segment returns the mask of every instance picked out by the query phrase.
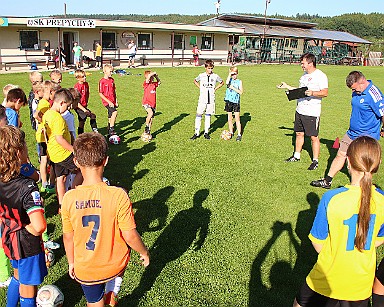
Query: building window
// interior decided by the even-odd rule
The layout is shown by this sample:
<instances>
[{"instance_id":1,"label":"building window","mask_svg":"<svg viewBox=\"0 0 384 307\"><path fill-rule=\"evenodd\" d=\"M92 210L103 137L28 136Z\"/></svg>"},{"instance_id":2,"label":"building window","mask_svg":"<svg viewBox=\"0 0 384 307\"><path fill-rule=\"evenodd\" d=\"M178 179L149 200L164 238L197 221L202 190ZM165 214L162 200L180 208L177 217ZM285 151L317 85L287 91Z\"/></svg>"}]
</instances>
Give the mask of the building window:
<instances>
[{"instance_id":1,"label":"building window","mask_svg":"<svg viewBox=\"0 0 384 307\"><path fill-rule=\"evenodd\" d=\"M183 35L181 34L175 34L174 37L174 49L183 49Z\"/></svg>"},{"instance_id":2,"label":"building window","mask_svg":"<svg viewBox=\"0 0 384 307\"><path fill-rule=\"evenodd\" d=\"M203 36L202 39L201 50L213 50L213 37L210 35L206 35L208 36Z\"/></svg>"},{"instance_id":3,"label":"building window","mask_svg":"<svg viewBox=\"0 0 384 307\"><path fill-rule=\"evenodd\" d=\"M290 43L290 47L293 48L297 48L298 44L298 39L291 39Z\"/></svg>"},{"instance_id":4,"label":"building window","mask_svg":"<svg viewBox=\"0 0 384 307\"><path fill-rule=\"evenodd\" d=\"M145 33L141 33L136 36L138 36L137 45L138 49L152 49L152 45L151 34Z\"/></svg>"},{"instance_id":5,"label":"building window","mask_svg":"<svg viewBox=\"0 0 384 307\"><path fill-rule=\"evenodd\" d=\"M109 50L113 49L117 49L116 42L116 33L112 32L103 32L102 35L102 48L105 49Z\"/></svg>"},{"instance_id":6,"label":"building window","mask_svg":"<svg viewBox=\"0 0 384 307\"><path fill-rule=\"evenodd\" d=\"M25 50L35 50L40 49L38 34L38 31L36 30L22 30L19 32L20 40L20 49Z\"/></svg>"},{"instance_id":7,"label":"building window","mask_svg":"<svg viewBox=\"0 0 384 307\"><path fill-rule=\"evenodd\" d=\"M192 46L197 45L197 36L190 36L190 45Z\"/></svg>"}]
</instances>

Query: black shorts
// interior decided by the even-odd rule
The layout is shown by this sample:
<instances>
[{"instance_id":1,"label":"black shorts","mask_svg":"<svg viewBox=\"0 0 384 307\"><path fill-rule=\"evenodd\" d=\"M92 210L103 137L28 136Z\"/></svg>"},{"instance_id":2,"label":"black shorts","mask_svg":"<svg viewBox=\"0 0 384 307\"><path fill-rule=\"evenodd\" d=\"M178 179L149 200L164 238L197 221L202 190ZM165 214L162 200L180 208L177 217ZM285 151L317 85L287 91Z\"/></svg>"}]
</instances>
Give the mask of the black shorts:
<instances>
[{"instance_id":1,"label":"black shorts","mask_svg":"<svg viewBox=\"0 0 384 307\"><path fill-rule=\"evenodd\" d=\"M224 101L226 102L225 106L224 111L229 112L240 112L240 103L235 103L228 101Z\"/></svg>"},{"instance_id":2,"label":"black shorts","mask_svg":"<svg viewBox=\"0 0 384 307\"><path fill-rule=\"evenodd\" d=\"M101 56L96 56L96 60L97 62L101 62Z\"/></svg>"},{"instance_id":3,"label":"black shorts","mask_svg":"<svg viewBox=\"0 0 384 307\"><path fill-rule=\"evenodd\" d=\"M306 282L301 288L296 296L296 300L299 305L303 307L369 307L369 298L364 300L356 301L351 301L339 300L327 297L320 294L314 291L308 286Z\"/></svg>"},{"instance_id":4,"label":"black shorts","mask_svg":"<svg viewBox=\"0 0 384 307\"><path fill-rule=\"evenodd\" d=\"M382 284L384 285L384 258L383 258L380 263L377 269L376 273L376 277L381 283Z\"/></svg>"},{"instance_id":5,"label":"black shorts","mask_svg":"<svg viewBox=\"0 0 384 307\"><path fill-rule=\"evenodd\" d=\"M42 156L47 156L47 144L44 142L40 142L42 143L38 143L39 151L40 158Z\"/></svg>"},{"instance_id":6,"label":"black shorts","mask_svg":"<svg viewBox=\"0 0 384 307\"><path fill-rule=\"evenodd\" d=\"M114 107L106 106L106 107L108 111L108 118L111 118L112 114L117 111L117 109L114 105Z\"/></svg>"},{"instance_id":7,"label":"black shorts","mask_svg":"<svg viewBox=\"0 0 384 307\"><path fill-rule=\"evenodd\" d=\"M77 113L78 117L78 121L83 121L85 122L87 117L90 117L90 115L78 108L76 108L75 111ZM86 108L87 111L91 112L91 111Z\"/></svg>"},{"instance_id":8,"label":"black shorts","mask_svg":"<svg viewBox=\"0 0 384 307\"><path fill-rule=\"evenodd\" d=\"M319 133L319 129L320 117L316 117L303 115L296 112L295 114L294 131L297 132L304 132L306 136L313 136L317 137Z\"/></svg>"},{"instance_id":9,"label":"black shorts","mask_svg":"<svg viewBox=\"0 0 384 307\"><path fill-rule=\"evenodd\" d=\"M62 162L54 163L54 169L56 177L66 176L71 173L77 170L77 168L73 160L74 157L72 152L71 155L63 161Z\"/></svg>"}]
</instances>

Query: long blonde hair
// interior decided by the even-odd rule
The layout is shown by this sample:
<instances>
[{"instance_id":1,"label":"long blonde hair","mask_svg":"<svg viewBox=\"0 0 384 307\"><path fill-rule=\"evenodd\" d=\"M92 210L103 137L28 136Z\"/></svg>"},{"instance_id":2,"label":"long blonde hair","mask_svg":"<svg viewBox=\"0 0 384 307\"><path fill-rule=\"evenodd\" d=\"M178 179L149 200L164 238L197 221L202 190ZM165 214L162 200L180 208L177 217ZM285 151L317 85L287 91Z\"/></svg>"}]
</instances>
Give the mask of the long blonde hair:
<instances>
[{"instance_id":1,"label":"long blonde hair","mask_svg":"<svg viewBox=\"0 0 384 307\"><path fill-rule=\"evenodd\" d=\"M20 160L21 155L26 148L25 137L25 133L18 128L11 126L7 126L3 127L0 127L0 181L7 182L16 177L20 174L21 161Z\"/></svg>"},{"instance_id":2,"label":"long blonde hair","mask_svg":"<svg viewBox=\"0 0 384 307\"><path fill-rule=\"evenodd\" d=\"M372 175L378 171L381 160L381 148L378 142L372 138L367 136L363 136L352 141L347 150L347 156L351 167L355 170L365 173L360 181L361 191L360 207L359 209L357 231L355 239L355 246L359 251L363 250L366 242L370 222L371 204Z\"/></svg>"}]
</instances>

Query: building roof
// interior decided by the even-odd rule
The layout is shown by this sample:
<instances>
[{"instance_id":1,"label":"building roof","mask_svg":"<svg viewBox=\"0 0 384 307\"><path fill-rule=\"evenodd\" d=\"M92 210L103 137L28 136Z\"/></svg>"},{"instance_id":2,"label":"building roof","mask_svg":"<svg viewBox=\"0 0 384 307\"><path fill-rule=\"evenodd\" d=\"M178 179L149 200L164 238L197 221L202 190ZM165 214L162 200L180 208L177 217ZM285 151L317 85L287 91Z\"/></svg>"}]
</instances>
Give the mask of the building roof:
<instances>
[{"instance_id":1,"label":"building roof","mask_svg":"<svg viewBox=\"0 0 384 307\"><path fill-rule=\"evenodd\" d=\"M365 44L371 44L371 42L354 35L347 32L326 30L315 29L316 23L311 23L279 19L258 17L241 15L230 15L221 15L218 17L210 19L199 24L201 25L210 26L244 28L244 34L249 35L260 36L265 35L269 37L286 37L310 39L328 40L332 41Z\"/></svg>"}]
</instances>

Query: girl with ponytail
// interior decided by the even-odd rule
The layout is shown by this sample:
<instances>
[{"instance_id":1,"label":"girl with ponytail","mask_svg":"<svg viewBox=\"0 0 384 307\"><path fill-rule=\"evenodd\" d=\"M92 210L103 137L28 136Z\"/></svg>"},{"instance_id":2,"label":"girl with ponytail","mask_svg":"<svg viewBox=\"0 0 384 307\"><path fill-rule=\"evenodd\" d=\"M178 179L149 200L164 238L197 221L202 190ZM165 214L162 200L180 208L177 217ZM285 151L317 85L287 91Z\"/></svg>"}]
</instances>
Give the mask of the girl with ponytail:
<instances>
[{"instance_id":1,"label":"girl with ponytail","mask_svg":"<svg viewBox=\"0 0 384 307\"><path fill-rule=\"evenodd\" d=\"M372 175L378 171L381 160L381 147L376 140L367 136L363 136L354 140L347 149L347 166L351 179L350 184L325 193L320 201L316 215L309 237L314 247L319 254L317 261L295 299L293 306L339 306L362 307L368 306L375 274L376 260L376 247L384 242L384 192L374 186L372 182Z\"/></svg>"}]
</instances>

